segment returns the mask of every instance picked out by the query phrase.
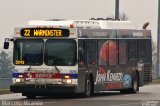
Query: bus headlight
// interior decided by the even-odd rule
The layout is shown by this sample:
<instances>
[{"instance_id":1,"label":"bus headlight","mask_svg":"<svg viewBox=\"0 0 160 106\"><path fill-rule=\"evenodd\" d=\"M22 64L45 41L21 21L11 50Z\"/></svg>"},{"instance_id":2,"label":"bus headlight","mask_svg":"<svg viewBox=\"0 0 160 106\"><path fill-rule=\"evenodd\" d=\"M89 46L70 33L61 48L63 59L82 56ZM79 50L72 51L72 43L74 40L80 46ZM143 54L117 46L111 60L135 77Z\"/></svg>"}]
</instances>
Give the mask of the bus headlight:
<instances>
[{"instance_id":1,"label":"bus headlight","mask_svg":"<svg viewBox=\"0 0 160 106\"><path fill-rule=\"evenodd\" d=\"M15 82L21 82L21 79L17 78L16 80L15 78Z\"/></svg>"},{"instance_id":2,"label":"bus headlight","mask_svg":"<svg viewBox=\"0 0 160 106\"><path fill-rule=\"evenodd\" d=\"M67 79L66 83L67 82L69 84L73 81L71 79Z\"/></svg>"},{"instance_id":3,"label":"bus headlight","mask_svg":"<svg viewBox=\"0 0 160 106\"><path fill-rule=\"evenodd\" d=\"M72 79L62 79L62 83L67 84L71 84L72 83Z\"/></svg>"}]
</instances>

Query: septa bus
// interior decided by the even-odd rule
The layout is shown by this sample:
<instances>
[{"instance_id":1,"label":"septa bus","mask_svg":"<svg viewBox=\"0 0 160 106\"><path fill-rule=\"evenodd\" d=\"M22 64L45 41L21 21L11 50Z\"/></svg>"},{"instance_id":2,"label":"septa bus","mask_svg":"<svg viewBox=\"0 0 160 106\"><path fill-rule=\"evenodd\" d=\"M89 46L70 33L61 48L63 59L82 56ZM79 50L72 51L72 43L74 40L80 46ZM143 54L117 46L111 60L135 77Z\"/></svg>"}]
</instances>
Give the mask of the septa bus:
<instances>
[{"instance_id":1,"label":"septa bus","mask_svg":"<svg viewBox=\"0 0 160 106\"><path fill-rule=\"evenodd\" d=\"M4 49L8 49L12 41L13 43L13 63L15 68L13 71L13 83L10 87L11 92L15 92L22 93L23 96L27 96L28 98L45 95L51 95L63 93L82 93L87 97L99 92L106 91L119 91L122 93L136 93L140 87L151 82L152 51L151 48L151 31L144 29L137 29L132 22L128 21L121 21L99 20L55 20L45 21L37 20L28 22L30 23L25 27L19 27L14 29L14 38L6 38L4 45Z\"/></svg>"}]
</instances>

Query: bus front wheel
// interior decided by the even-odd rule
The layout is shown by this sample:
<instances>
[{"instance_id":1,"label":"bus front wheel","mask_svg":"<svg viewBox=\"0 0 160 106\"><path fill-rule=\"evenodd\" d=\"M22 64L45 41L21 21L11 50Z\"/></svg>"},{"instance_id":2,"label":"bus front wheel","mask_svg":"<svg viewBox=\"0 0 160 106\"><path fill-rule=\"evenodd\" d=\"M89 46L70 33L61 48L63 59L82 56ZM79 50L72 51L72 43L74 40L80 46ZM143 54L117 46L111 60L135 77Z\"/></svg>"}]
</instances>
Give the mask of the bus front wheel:
<instances>
[{"instance_id":1,"label":"bus front wheel","mask_svg":"<svg viewBox=\"0 0 160 106\"><path fill-rule=\"evenodd\" d=\"M93 92L92 85L92 81L90 77L88 77L85 82L85 91L84 96L86 97L90 97L91 96Z\"/></svg>"}]
</instances>

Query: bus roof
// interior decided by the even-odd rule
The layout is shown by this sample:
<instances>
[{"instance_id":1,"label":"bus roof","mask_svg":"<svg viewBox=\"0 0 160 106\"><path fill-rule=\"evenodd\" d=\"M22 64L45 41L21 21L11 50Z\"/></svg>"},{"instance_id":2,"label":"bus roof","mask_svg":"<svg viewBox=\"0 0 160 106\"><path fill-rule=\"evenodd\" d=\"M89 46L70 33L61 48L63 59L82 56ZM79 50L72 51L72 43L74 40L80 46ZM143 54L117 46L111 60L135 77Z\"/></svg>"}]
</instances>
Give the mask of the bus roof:
<instances>
[{"instance_id":1,"label":"bus roof","mask_svg":"<svg viewBox=\"0 0 160 106\"><path fill-rule=\"evenodd\" d=\"M103 39L105 38L110 39L120 39L118 38L127 39L136 39L134 38L142 39L146 39L146 38L148 39L149 38L150 40L151 36L151 31L149 30L142 30L126 29L78 29L78 37L81 38L86 38L84 39L88 38Z\"/></svg>"},{"instance_id":2,"label":"bus roof","mask_svg":"<svg viewBox=\"0 0 160 106\"><path fill-rule=\"evenodd\" d=\"M33 20L28 22L28 26L49 26L64 27L71 27L71 26L75 28L87 28L94 29L92 28L108 29L137 29L135 25L130 21L119 21L103 20L61 20L51 21L37 20Z\"/></svg>"},{"instance_id":3,"label":"bus roof","mask_svg":"<svg viewBox=\"0 0 160 106\"><path fill-rule=\"evenodd\" d=\"M151 32L150 30L146 30L144 29L138 30L132 22L128 21L120 21L102 20L53 20L45 21L39 20L35 20L33 21L29 21L28 25L25 27L23 27L15 28L15 37L28 37L23 34L28 30L33 33L29 37L43 37L47 38L54 37L54 38L58 36L58 37L75 38L151 38ZM53 31L57 31L54 33L60 34L58 35L54 35L54 36L51 34L54 34ZM66 31L67 30L68 30L67 32L68 36L65 35ZM34 32L35 34L35 35L33 34ZM63 35L62 33L63 31ZM50 35L48 35L49 33ZM60 35L61 33L61 37ZM48 28L50 29L47 29Z\"/></svg>"},{"instance_id":4,"label":"bus roof","mask_svg":"<svg viewBox=\"0 0 160 106\"><path fill-rule=\"evenodd\" d=\"M111 39L118 38L125 38L123 39L130 38L151 38L151 31L149 30L145 30L127 29L91 29L73 28L46 28L28 27L18 27L20 28L15 28L14 33L14 37L17 38L15 37L32 38L30 37L39 38L83 38L87 39L88 38L101 38L99 39L107 38ZM28 30L30 33L30 35L25 35ZM54 34L55 32L55 36Z\"/></svg>"}]
</instances>

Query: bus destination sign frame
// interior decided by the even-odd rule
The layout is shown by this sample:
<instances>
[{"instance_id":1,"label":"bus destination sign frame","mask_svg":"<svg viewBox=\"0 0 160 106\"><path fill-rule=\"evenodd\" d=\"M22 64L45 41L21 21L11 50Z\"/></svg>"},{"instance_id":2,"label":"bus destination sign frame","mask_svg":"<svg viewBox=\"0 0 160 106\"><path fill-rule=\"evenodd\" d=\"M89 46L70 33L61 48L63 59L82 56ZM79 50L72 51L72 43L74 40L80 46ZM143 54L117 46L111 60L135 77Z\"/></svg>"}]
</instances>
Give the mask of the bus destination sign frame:
<instances>
[{"instance_id":1,"label":"bus destination sign frame","mask_svg":"<svg viewBox=\"0 0 160 106\"><path fill-rule=\"evenodd\" d=\"M69 29L55 28L23 28L22 30L21 28L20 35L23 37L69 37L70 33Z\"/></svg>"}]
</instances>

